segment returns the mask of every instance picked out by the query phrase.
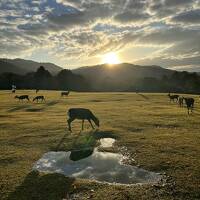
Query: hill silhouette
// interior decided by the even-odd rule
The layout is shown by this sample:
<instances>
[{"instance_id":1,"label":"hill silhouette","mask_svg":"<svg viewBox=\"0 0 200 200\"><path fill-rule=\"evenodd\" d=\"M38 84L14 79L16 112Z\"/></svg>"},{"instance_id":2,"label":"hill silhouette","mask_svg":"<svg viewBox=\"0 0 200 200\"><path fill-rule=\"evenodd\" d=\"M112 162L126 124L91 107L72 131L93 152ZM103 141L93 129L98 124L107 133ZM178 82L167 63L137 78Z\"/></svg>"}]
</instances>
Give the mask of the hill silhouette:
<instances>
[{"instance_id":1,"label":"hill silhouette","mask_svg":"<svg viewBox=\"0 0 200 200\"><path fill-rule=\"evenodd\" d=\"M11 63L4 61L6 60L0 59L0 74L2 73L9 72L21 74L24 74L25 72L26 71L21 68Z\"/></svg>"},{"instance_id":2,"label":"hill silhouette","mask_svg":"<svg viewBox=\"0 0 200 200\"><path fill-rule=\"evenodd\" d=\"M84 77L90 82L92 83L91 86L94 90L113 91L121 91L126 90L131 87L139 80L143 78L153 78L160 79L164 76L169 76L173 74L174 72L173 70L165 69L161 67L157 66L141 66L128 63L124 63L120 64L116 64L114 65L105 64L87 67L83 67L73 70L73 72L80 75Z\"/></svg>"},{"instance_id":3,"label":"hill silhouette","mask_svg":"<svg viewBox=\"0 0 200 200\"><path fill-rule=\"evenodd\" d=\"M0 73L7 72L17 73L23 75L21 74L25 74L29 72L33 72L37 70L41 65L45 67L50 73L55 74L56 74L63 69L63 68L52 63L43 63L37 62L30 60L26 60L18 58L16 59L9 59L1 58L0 61Z\"/></svg>"},{"instance_id":4,"label":"hill silhouette","mask_svg":"<svg viewBox=\"0 0 200 200\"><path fill-rule=\"evenodd\" d=\"M24 75L17 74L15 73L7 72L0 74L0 89L6 89L10 90L11 89L13 84L16 85L17 89L30 89L49 90L63 90L84 91L89 91L90 89L89 83L85 80L82 76L74 74L69 70L64 69L59 72L58 74L54 75L53 75L46 69L42 66L39 66L39 67L36 72L31 72L27 73Z\"/></svg>"},{"instance_id":5,"label":"hill silhouette","mask_svg":"<svg viewBox=\"0 0 200 200\"><path fill-rule=\"evenodd\" d=\"M79 68L72 70L63 69L52 64L47 66L55 72L53 73L47 69L49 68L40 65L32 67L28 64L34 63L34 61L27 61L27 66L23 60L24 65L17 66L4 60L0 60L0 64L4 66L3 68L0 67L2 73L0 75L0 89L10 89L12 84L16 85L18 89L37 89L60 90L89 91L116 92L126 91L133 92L169 92L192 93L200 93L200 77L198 73L180 72L163 68L158 66L142 66L125 63L114 65L105 64ZM14 63L21 63L21 59L19 60L15 59ZM29 70L33 70L33 68L38 69L33 72L29 72ZM6 71L5 65L8 67Z\"/></svg>"}]
</instances>

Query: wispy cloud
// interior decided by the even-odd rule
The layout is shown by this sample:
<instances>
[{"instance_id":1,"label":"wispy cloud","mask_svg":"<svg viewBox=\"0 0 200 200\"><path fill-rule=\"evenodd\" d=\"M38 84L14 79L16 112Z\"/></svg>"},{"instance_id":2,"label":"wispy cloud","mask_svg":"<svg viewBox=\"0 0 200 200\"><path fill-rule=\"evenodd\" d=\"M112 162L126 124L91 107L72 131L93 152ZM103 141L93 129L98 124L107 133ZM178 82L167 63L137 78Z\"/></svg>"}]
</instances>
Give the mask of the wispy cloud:
<instances>
[{"instance_id":1,"label":"wispy cloud","mask_svg":"<svg viewBox=\"0 0 200 200\"><path fill-rule=\"evenodd\" d=\"M40 51L45 52L61 64L70 63L70 65L78 65L82 63L86 64L87 60L96 62L96 57L100 56L110 51L116 51L123 54L128 49L129 61L135 61L133 54L131 57L131 48L135 49L138 45L143 48L151 46L158 50L147 55L143 55L136 62L140 64L158 64L166 67L182 65L200 66L200 57L200 1L198 0L134 0L86 0L33 0L1 0L0 5L0 41L1 45L0 54L1 57L29 57L36 52Z\"/></svg>"}]
</instances>

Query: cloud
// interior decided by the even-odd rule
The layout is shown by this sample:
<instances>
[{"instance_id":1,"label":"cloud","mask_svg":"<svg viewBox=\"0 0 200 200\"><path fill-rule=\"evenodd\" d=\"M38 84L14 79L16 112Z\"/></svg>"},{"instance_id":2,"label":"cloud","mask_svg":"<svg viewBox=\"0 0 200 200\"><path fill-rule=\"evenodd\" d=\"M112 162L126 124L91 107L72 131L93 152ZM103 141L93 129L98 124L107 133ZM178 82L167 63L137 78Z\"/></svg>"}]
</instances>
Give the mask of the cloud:
<instances>
[{"instance_id":1,"label":"cloud","mask_svg":"<svg viewBox=\"0 0 200 200\"><path fill-rule=\"evenodd\" d=\"M199 24L200 18L200 4L199 0L137 0L43 0L39 1L21 0L1 0L0 5L0 41L1 45L0 56L13 57L24 57L42 49L56 58L64 64L71 60L76 62L76 58L83 60L91 60L96 57L111 51L123 52L127 49L134 49L138 46L143 48L155 47L158 51L153 51L148 57L142 56L141 63L150 64L160 64L167 67L170 65L175 66L177 63L181 65L185 63L192 65L200 65L200 59L198 62L198 56L200 53L200 45L199 38L200 28ZM129 58L133 59L134 55Z\"/></svg>"},{"instance_id":2,"label":"cloud","mask_svg":"<svg viewBox=\"0 0 200 200\"><path fill-rule=\"evenodd\" d=\"M137 13L129 12L125 12L121 13L115 16L114 19L119 22L123 23L138 22L143 22L151 17L150 16L150 15L146 13L139 13L135 12Z\"/></svg>"},{"instance_id":3,"label":"cloud","mask_svg":"<svg viewBox=\"0 0 200 200\"><path fill-rule=\"evenodd\" d=\"M141 59L134 61L135 64L146 65L147 62L149 66L150 65L157 65L168 68L172 68L172 69L176 67L177 68L181 66L185 66L185 68L190 66L191 69L191 66L196 67L194 66L199 66L199 64L200 56L198 55L194 57L188 57L180 59L178 58L170 58L160 56L160 57L149 58Z\"/></svg>"},{"instance_id":4,"label":"cloud","mask_svg":"<svg viewBox=\"0 0 200 200\"><path fill-rule=\"evenodd\" d=\"M150 4L149 2L149 12L155 15L156 18L160 20L163 18L169 17L175 15L180 12L188 9L189 8L193 9L193 7L195 0L160 0L154 1L152 0Z\"/></svg>"},{"instance_id":5,"label":"cloud","mask_svg":"<svg viewBox=\"0 0 200 200\"><path fill-rule=\"evenodd\" d=\"M195 9L197 10L192 10L180 13L179 14L172 17L171 20L172 22L177 23L181 23L196 24L200 24L200 9Z\"/></svg>"},{"instance_id":6,"label":"cloud","mask_svg":"<svg viewBox=\"0 0 200 200\"><path fill-rule=\"evenodd\" d=\"M185 0L164 0L164 4L163 2L164 6L171 7L175 7L180 6L181 7L186 6L193 3L195 1L193 0L189 0L191 1Z\"/></svg>"}]
</instances>

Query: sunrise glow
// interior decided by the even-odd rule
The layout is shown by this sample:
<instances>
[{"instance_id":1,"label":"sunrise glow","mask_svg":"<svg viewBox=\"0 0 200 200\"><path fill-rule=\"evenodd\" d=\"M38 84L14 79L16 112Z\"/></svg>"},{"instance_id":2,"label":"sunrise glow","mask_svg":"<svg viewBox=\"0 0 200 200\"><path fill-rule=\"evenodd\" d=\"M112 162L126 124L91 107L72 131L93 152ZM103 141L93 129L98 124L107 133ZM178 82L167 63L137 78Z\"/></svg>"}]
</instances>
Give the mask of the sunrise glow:
<instances>
[{"instance_id":1,"label":"sunrise glow","mask_svg":"<svg viewBox=\"0 0 200 200\"><path fill-rule=\"evenodd\" d=\"M120 61L116 53L112 52L108 53L103 56L103 62L107 64L119 64L120 62Z\"/></svg>"}]
</instances>

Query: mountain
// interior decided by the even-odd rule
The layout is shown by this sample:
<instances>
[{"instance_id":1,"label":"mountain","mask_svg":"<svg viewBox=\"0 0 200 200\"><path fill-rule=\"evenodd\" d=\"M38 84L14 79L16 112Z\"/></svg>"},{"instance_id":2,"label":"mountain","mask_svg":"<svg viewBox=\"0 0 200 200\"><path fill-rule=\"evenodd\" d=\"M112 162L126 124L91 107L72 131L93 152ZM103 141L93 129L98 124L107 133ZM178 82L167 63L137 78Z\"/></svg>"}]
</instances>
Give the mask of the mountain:
<instances>
[{"instance_id":1,"label":"mountain","mask_svg":"<svg viewBox=\"0 0 200 200\"><path fill-rule=\"evenodd\" d=\"M50 63L43 63L37 62L30 60L18 59L20 58L14 59L7 59L3 58L1 59L0 60L0 73L7 72L11 72L20 74L24 74L29 72L33 72L37 70L41 65L45 67L45 69L46 69L53 74L56 74L64 68L62 68L54 64Z\"/></svg>"},{"instance_id":2,"label":"mountain","mask_svg":"<svg viewBox=\"0 0 200 200\"><path fill-rule=\"evenodd\" d=\"M173 70L165 69L161 67L157 66L141 66L127 63L123 63L121 64L111 65L105 64L87 67L83 67L79 68L73 70L73 73L80 74L92 83L92 87L94 90L105 91L105 90L110 91L119 91L126 90L131 87L140 79L147 78L145 77L152 78L160 79L164 76L169 76L173 74L174 72Z\"/></svg>"},{"instance_id":3,"label":"mountain","mask_svg":"<svg viewBox=\"0 0 200 200\"><path fill-rule=\"evenodd\" d=\"M0 74L6 72L10 72L22 74L24 73L24 70L23 69L12 64L5 61L6 60L0 59Z\"/></svg>"}]
</instances>

